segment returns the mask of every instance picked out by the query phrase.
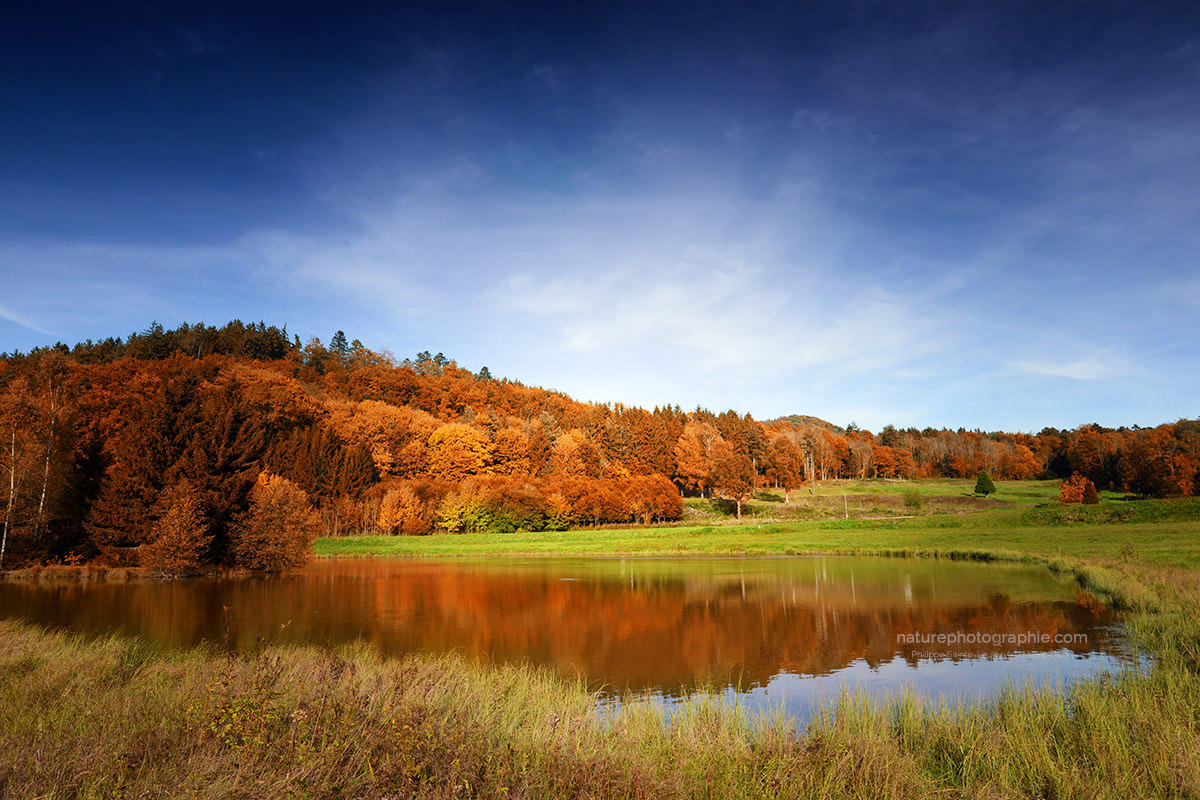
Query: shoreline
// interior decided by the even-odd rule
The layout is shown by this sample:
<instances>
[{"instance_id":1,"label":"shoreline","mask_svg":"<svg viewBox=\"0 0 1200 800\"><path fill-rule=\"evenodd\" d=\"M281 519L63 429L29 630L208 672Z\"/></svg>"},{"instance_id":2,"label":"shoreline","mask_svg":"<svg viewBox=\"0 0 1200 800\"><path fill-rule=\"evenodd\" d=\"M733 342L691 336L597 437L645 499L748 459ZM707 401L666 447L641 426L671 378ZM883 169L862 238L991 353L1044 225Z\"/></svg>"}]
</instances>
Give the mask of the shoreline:
<instances>
[{"instance_id":1,"label":"shoreline","mask_svg":"<svg viewBox=\"0 0 1200 800\"><path fill-rule=\"evenodd\" d=\"M0 571L0 582L23 583L46 583L59 582L121 584L143 582L166 583L178 581L224 579L232 580L254 577L262 574L239 568L227 567L211 567L185 575L166 575L145 567L122 566L121 567L91 564L68 565L64 564L26 566Z\"/></svg>"}]
</instances>

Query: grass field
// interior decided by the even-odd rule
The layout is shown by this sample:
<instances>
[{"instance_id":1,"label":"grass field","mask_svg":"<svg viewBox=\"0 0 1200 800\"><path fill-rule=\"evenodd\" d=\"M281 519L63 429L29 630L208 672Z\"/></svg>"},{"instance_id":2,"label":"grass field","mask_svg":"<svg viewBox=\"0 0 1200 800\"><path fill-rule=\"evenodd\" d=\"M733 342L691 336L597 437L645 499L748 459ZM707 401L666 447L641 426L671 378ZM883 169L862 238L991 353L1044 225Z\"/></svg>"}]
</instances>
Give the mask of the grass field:
<instances>
[{"instance_id":1,"label":"grass field","mask_svg":"<svg viewBox=\"0 0 1200 800\"><path fill-rule=\"evenodd\" d=\"M696 696L668 719L635 697L603 713L584 685L529 666L490 666L451 655L386 658L369 648L271 647L237 656L206 649L167 652L126 637L91 640L0 621L0 798L192 797L393 798L1200 798L1200 517L1196 500L1138 501L1107 497L1098 507L1065 509L1047 501L1046 486L1001 486L1001 507L902 519L568 531L560 534L467 535L319 540L318 553L432 556L516 553L704 553L871 552L1001 557L1041 561L1126 612L1131 640L1155 658L1147 671L1088 679L1067 689L1013 690L984 705L941 706L910 697L882 703L845 695L803 731L781 716L752 716L707 696Z\"/></svg>"},{"instance_id":2,"label":"grass field","mask_svg":"<svg viewBox=\"0 0 1200 800\"><path fill-rule=\"evenodd\" d=\"M493 534L437 534L407 537L346 537L317 539L314 552L322 556L351 556L358 555L424 557L567 554L628 555L874 553L1008 557L1031 555L1045 558L1072 557L1133 559L1154 566L1200 568L1200 497L1165 500L1128 500L1107 494L1097 506L1062 506L1053 500L1057 484L1049 482L1001 482L994 499L1004 505L963 513L932 514L899 518L861 518L784 522L751 521L641 528L576 529L564 532ZM923 494L957 497L969 494L972 482L947 480L915 483ZM916 482L848 482L900 496Z\"/></svg>"}]
</instances>

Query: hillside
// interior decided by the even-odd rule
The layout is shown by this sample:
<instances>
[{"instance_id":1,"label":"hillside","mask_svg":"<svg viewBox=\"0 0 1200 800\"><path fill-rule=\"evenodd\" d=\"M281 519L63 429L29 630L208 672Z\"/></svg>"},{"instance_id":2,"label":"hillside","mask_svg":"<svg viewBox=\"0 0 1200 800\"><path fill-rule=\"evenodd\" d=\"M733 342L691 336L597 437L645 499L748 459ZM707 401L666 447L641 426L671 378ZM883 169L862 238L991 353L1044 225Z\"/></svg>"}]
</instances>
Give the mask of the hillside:
<instances>
[{"instance_id":1,"label":"hillside","mask_svg":"<svg viewBox=\"0 0 1200 800\"><path fill-rule=\"evenodd\" d=\"M152 566L168 573L227 562L262 568L287 566L290 551L304 551L313 534L558 530L574 526L678 519L684 496L721 496L740 506L764 485L784 488L841 478L968 477L982 471L1007 479L1084 474L1102 488L1156 496L1195 493L1200 451L1200 422L1183 421L1150 429L1047 429L1036 435L939 430L844 430L822 420L797 415L762 423L747 414L583 403L562 394L462 369L441 354L398 360L336 333L327 345L315 339L303 345L283 328L235 321L220 327L185 325L172 331L155 326L126 338L65 345L0 358L0 435L8 445L0 456L6 508L0 564L83 560Z\"/></svg>"},{"instance_id":2,"label":"hillside","mask_svg":"<svg viewBox=\"0 0 1200 800\"><path fill-rule=\"evenodd\" d=\"M788 425L796 427L811 427L830 431L834 433L841 434L846 433L845 429L832 423L818 417L801 414L791 414L779 418L767 421L767 424L773 424Z\"/></svg>"}]
</instances>

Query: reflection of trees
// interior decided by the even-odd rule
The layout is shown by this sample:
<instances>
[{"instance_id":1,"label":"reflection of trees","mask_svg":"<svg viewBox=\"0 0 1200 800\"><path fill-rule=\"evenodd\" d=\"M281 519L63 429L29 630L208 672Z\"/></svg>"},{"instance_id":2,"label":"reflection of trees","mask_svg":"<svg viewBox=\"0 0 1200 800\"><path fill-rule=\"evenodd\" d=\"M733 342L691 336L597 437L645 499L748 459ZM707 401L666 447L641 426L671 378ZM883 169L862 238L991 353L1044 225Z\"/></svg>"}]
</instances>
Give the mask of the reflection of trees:
<instances>
[{"instance_id":1,"label":"reflection of trees","mask_svg":"<svg viewBox=\"0 0 1200 800\"><path fill-rule=\"evenodd\" d=\"M1107 645L1106 632L1092 629L1107 622L1102 606L1062 599L1064 588L1027 592L1035 601L982 589L967 573L886 569L887 580L860 572L858 579L806 565L798 572L690 575L684 569L672 577L666 568L641 577L637 570L584 572L573 579L553 567L520 569L475 563L343 562L320 564L306 573L274 579L164 584L28 586L11 584L0 587L0 610L48 624L98 631L120 628L173 644L223 639L223 609L228 607L231 645L248 648L260 640L345 641L363 637L388 652L455 650L507 660L527 659L569 672L581 669L593 680L617 687L679 689L705 681L759 684L781 671L822 675L860 659L873 666L896 657L929 656L930 648L898 646L897 634L970 631L994 634L1090 632L1088 643L1067 646L1078 653ZM1014 652L1014 646L956 646L952 658L988 656ZM1052 644L1024 646L1023 651L1061 649Z\"/></svg>"}]
</instances>

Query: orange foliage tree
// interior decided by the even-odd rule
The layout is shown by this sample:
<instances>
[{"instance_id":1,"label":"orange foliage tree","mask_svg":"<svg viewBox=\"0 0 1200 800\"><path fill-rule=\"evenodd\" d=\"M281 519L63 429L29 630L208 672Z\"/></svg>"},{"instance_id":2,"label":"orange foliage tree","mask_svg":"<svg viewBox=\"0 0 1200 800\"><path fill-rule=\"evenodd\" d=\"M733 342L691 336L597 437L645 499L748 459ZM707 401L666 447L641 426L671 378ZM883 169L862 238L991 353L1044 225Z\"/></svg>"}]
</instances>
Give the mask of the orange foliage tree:
<instances>
[{"instance_id":1,"label":"orange foliage tree","mask_svg":"<svg viewBox=\"0 0 1200 800\"><path fill-rule=\"evenodd\" d=\"M765 471L767 478L774 482L776 486L784 489L784 503L790 502L790 491L802 482L804 469L804 454L791 438L783 433L778 433L771 438L765 465Z\"/></svg>"},{"instance_id":2,"label":"orange foliage tree","mask_svg":"<svg viewBox=\"0 0 1200 800\"><path fill-rule=\"evenodd\" d=\"M529 445L524 434L519 428L507 427L496 431L492 445L492 462L489 470L498 475L513 475L528 474L530 470Z\"/></svg>"},{"instance_id":3,"label":"orange foliage tree","mask_svg":"<svg viewBox=\"0 0 1200 800\"><path fill-rule=\"evenodd\" d=\"M141 564L163 574L176 575L192 572L201 567L213 537L207 523L199 493L190 481L182 479L163 491L155 505L155 519L151 527L150 541L139 548L138 557Z\"/></svg>"},{"instance_id":4,"label":"orange foliage tree","mask_svg":"<svg viewBox=\"0 0 1200 800\"><path fill-rule=\"evenodd\" d=\"M411 485L402 485L397 488L387 490L381 501L377 524L383 533L408 535L428 532L431 523L425 504Z\"/></svg>"},{"instance_id":5,"label":"orange foliage tree","mask_svg":"<svg viewBox=\"0 0 1200 800\"><path fill-rule=\"evenodd\" d=\"M713 447L712 471L710 481L715 490L721 497L734 501L737 519L741 517L743 503L751 497L756 487L756 476L752 460L748 456L734 448L725 441L721 441Z\"/></svg>"},{"instance_id":6,"label":"orange foliage tree","mask_svg":"<svg viewBox=\"0 0 1200 800\"><path fill-rule=\"evenodd\" d=\"M702 494L711 489L711 481L714 447L724 439L710 422L693 421L686 424L674 445L675 472L684 489L695 491Z\"/></svg>"},{"instance_id":7,"label":"orange foliage tree","mask_svg":"<svg viewBox=\"0 0 1200 800\"><path fill-rule=\"evenodd\" d=\"M471 426L459 422L439 426L428 438L428 473L437 480L456 481L485 472L491 456L491 444L484 434Z\"/></svg>"},{"instance_id":8,"label":"orange foliage tree","mask_svg":"<svg viewBox=\"0 0 1200 800\"><path fill-rule=\"evenodd\" d=\"M1074 473L1068 479L1063 481L1060 488L1059 501L1064 504L1073 503L1095 504L1099 502L1098 494L1094 483L1089 479L1078 473Z\"/></svg>"},{"instance_id":9,"label":"orange foliage tree","mask_svg":"<svg viewBox=\"0 0 1200 800\"><path fill-rule=\"evenodd\" d=\"M307 563L318 528L319 520L305 492L285 478L264 471L259 476L250 494L249 508L235 519L231 529L230 548L234 563L252 570L277 571L297 568Z\"/></svg>"},{"instance_id":10,"label":"orange foliage tree","mask_svg":"<svg viewBox=\"0 0 1200 800\"><path fill-rule=\"evenodd\" d=\"M621 482L625 512L633 521L648 524L652 522L679 519L682 515L682 500L671 481L661 474L633 476Z\"/></svg>"}]
</instances>

